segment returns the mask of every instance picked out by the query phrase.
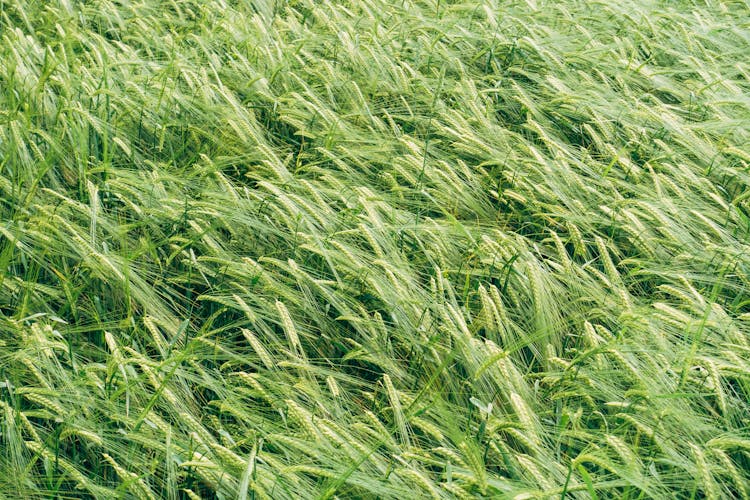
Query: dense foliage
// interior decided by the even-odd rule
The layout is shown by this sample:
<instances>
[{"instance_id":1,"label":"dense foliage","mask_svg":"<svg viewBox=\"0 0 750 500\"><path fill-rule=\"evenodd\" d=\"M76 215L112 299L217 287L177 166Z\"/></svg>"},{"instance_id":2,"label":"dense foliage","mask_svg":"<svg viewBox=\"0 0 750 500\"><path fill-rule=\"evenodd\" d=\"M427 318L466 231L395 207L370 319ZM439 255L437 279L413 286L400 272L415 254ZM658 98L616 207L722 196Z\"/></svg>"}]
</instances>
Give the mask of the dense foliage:
<instances>
[{"instance_id":1,"label":"dense foliage","mask_svg":"<svg viewBox=\"0 0 750 500\"><path fill-rule=\"evenodd\" d=\"M267 0L0 0L0 495L9 498L470 498L749 498L750 482L750 4L742 0L673 1Z\"/></svg>"}]
</instances>

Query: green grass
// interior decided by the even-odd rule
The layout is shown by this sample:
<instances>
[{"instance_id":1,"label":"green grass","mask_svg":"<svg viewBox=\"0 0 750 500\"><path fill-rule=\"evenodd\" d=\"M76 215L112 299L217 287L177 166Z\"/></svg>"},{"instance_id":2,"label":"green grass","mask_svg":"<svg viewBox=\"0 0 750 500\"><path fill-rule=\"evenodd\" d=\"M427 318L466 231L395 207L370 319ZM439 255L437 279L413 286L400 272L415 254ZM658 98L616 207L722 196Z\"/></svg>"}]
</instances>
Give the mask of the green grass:
<instances>
[{"instance_id":1,"label":"green grass","mask_svg":"<svg viewBox=\"0 0 750 500\"><path fill-rule=\"evenodd\" d=\"M208 0L0 0L0 497L9 498L602 498L749 498L750 483L750 4L743 0L598 2L564 1Z\"/></svg>"}]
</instances>

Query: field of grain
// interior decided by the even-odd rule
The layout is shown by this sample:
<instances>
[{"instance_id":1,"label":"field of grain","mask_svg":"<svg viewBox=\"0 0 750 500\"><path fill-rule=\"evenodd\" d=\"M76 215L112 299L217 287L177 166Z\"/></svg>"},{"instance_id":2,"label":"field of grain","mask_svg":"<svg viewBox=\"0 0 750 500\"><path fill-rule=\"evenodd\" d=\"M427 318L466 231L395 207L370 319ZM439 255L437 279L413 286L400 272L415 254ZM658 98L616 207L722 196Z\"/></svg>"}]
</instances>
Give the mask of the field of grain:
<instances>
[{"instance_id":1,"label":"field of grain","mask_svg":"<svg viewBox=\"0 0 750 500\"><path fill-rule=\"evenodd\" d=\"M750 499L750 3L746 0L635 0L623 2L568 0L0 0L0 498L279 499L564 498Z\"/></svg>"}]
</instances>

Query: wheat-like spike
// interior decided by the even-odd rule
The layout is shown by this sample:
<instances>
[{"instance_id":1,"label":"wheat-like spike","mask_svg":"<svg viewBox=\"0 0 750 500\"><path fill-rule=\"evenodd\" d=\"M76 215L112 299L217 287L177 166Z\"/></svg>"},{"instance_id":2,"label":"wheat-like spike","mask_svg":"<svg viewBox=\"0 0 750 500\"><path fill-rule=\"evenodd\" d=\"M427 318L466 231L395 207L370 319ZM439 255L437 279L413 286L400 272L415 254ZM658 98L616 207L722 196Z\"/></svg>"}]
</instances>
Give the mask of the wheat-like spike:
<instances>
[{"instance_id":1,"label":"wheat-like spike","mask_svg":"<svg viewBox=\"0 0 750 500\"><path fill-rule=\"evenodd\" d=\"M468 500L474 497L463 488L456 483L442 483L441 486L443 489L447 490L449 494L453 497L458 498L464 500Z\"/></svg>"},{"instance_id":2,"label":"wheat-like spike","mask_svg":"<svg viewBox=\"0 0 750 500\"><path fill-rule=\"evenodd\" d=\"M723 450L714 449L710 452L719 458L726 471L731 478L738 493L740 498L744 500L750 497L747 488L747 479L743 479L743 478L732 459Z\"/></svg>"},{"instance_id":3,"label":"wheat-like spike","mask_svg":"<svg viewBox=\"0 0 750 500\"><path fill-rule=\"evenodd\" d=\"M113 468L119 476L129 481L134 489L138 492L139 496L142 496L151 500L155 500L156 498L151 490L142 479L136 474L128 471L116 462L114 458L107 453L103 453L102 456Z\"/></svg>"},{"instance_id":4,"label":"wheat-like spike","mask_svg":"<svg viewBox=\"0 0 750 500\"><path fill-rule=\"evenodd\" d=\"M410 442L409 436L406 425L407 423L402 408L400 399L398 394L389 375L384 373L383 377L383 381L393 413L394 419L399 435L400 441L407 446Z\"/></svg>"},{"instance_id":5,"label":"wheat-like spike","mask_svg":"<svg viewBox=\"0 0 750 500\"><path fill-rule=\"evenodd\" d=\"M68 460L57 457L57 462L64 471L71 476L81 489L87 490L92 493L97 492L99 488L74 466ZM48 449L41 444L34 441L28 441L24 443L30 450L45 457L45 459L50 460L54 462L55 458L54 452Z\"/></svg>"},{"instance_id":6,"label":"wheat-like spike","mask_svg":"<svg viewBox=\"0 0 750 500\"><path fill-rule=\"evenodd\" d=\"M413 469L404 468L397 471L397 475L407 478L411 484L421 486L422 491L429 495L430 498L436 499L440 499L441 497L440 493L436 485L422 473Z\"/></svg>"},{"instance_id":7,"label":"wheat-like spike","mask_svg":"<svg viewBox=\"0 0 750 500\"><path fill-rule=\"evenodd\" d=\"M520 454L515 457L519 463L528 473L539 486L544 490L548 490L552 489L552 483L542 474L540 470L534 462L532 458L522 454Z\"/></svg>"},{"instance_id":8,"label":"wheat-like spike","mask_svg":"<svg viewBox=\"0 0 750 500\"><path fill-rule=\"evenodd\" d=\"M718 493L713 475L709 469L704 453L697 445L690 443L689 445L696 460L695 464L702 486L702 488L707 498L712 499L720 498L719 497Z\"/></svg>"},{"instance_id":9,"label":"wheat-like spike","mask_svg":"<svg viewBox=\"0 0 750 500\"><path fill-rule=\"evenodd\" d=\"M620 438L614 435L609 434L604 437L607 443L617 454L631 470L636 470L638 460L635 454L631 450L627 443L626 443Z\"/></svg>"},{"instance_id":10,"label":"wheat-like spike","mask_svg":"<svg viewBox=\"0 0 750 500\"><path fill-rule=\"evenodd\" d=\"M654 429L646 424L637 420L636 418L629 414L625 413L618 413L617 416L622 419L628 422L649 438L653 438L655 434Z\"/></svg>"},{"instance_id":11,"label":"wheat-like spike","mask_svg":"<svg viewBox=\"0 0 750 500\"><path fill-rule=\"evenodd\" d=\"M525 431L529 433L535 443L539 443L539 438L537 434L537 424L533 416L533 413L524 400L518 393L512 392L510 395L510 402L519 420Z\"/></svg>"},{"instance_id":12,"label":"wheat-like spike","mask_svg":"<svg viewBox=\"0 0 750 500\"><path fill-rule=\"evenodd\" d=\"M190 489L182 489L179 491L181 491L187 495L190 500L202 500L200 496Z\"/></svg>"},{"instance_id":13,"label":"wheat-like spike","mask_svg":"<svg viewBox=\"0 0 750 500\"><path fill-rule=\"evenodd\" d=\"M410 419L410 424L420 429L429 435L438 442L442 442L444 439L444 435L438 426L420 417L414 417Z\"/></svg>"},{"instance_id":14,"label":"wheat-like spike","mask_svg":"<svg viewBox=\"0 0 750 500\"><path fill-rule=\"evenodd\" d=\"M478 288L482 305L482 311L486 326L489 330L494 331L498 330L499 328L497 319L499 319L499 314L486 289L484 286L480 285Z\"/></svg>"},{"instance_id":15,"label":"wheat-like spike","mask_svg":"<svg viewBox=\"0 0 750 500\"><path fill-rule=\"evenodd\" d=\"M639 371L619 350L613 348L606 350L607 354L611 355L616 361L630 373L634 380L642 381L642 375Z\"/></svg>"},{"instance_id":16,"label":"wheat-like spike","mask_svg":"<svg viewBox=\"0 0 750 500\"><path fill-rule=\"evenodd\" d=\"M489 288L489 293L493 301L500 320L497 322L499 327L505 329L511 324L505 307L502 299L500 295L500 291L493 284Z\"/></svg>"},{"instance_id":17,"label":"wheat-like spike","mask_svg":"<svg viewBox=\"0 0 750 500\"><path fill-rule=\"evenodd\" d=\"M722 415L727 415L728 407L721 377L716 363L711 360L705 360L709 375L711 379L713 388L717 399L718 405Z\"/></svg>"},{"instance_id":18,"label":"wheat-like spike","mask_svg":"<svg viewBox=\"0 0 750 500\"><path fill-rule=\"evenodd\" d=\"M464 459L473 474L471 478L479 487L481 491L485 491L487 487L487 482L488 480L485 467L482 458L478 455L477 450L469 446L466 442L461 442L458 447L461 452Z\"/></svg>"},{"instance_id":19,"label":"wheat-like spike","mask_svg":"<svg viewBox=\"0 0 750 500\"><path fill-rule=\"evenodd\" d=\"M503 432L511 436L524 446L527 451L536 455L541 452L540 444L534 438L532 433L525 430L520 430L513 427L508 427L503 430ZM507 426L507 422L502 424L503 425Z\"/></svg>"},{"instance_id":20,"label":"wheat-like spike","mask_svg":"<svg viewBox=\"0 0 750 500\"><path fill-rule=\"evenodd\" d=\"M250 330L243 328L241 331L243 335L248 341L259 358L266 368L270 369L274 368L275 364L270 354L257 337Z\"/></svg>"},{"instance_id":21,"label":"wheat-like spike","mask_svg":"<svg viewBox=\"0 0 750 500\"><path fill-rule=\"evenodd\" d=\"M304 431L306 436L312 439L317 439L318 433L318 429L313 420L313 415L306 409L293 400L290 399L285 401L290 415L294 417L294 419L300 423Z\"/></svg>"},{"instance_id":22,"label":"wheat-like spike","mask_svg":"<svg viewBox=\"0 0 750 500\"><path fill-rule=\"evenodd\" d=\"M275 305L281 319L282 326L290 344L292 351L298 354L303 355L302 345L293 322L286 306L281 301L276 301Z\"/></svg>"}]
</instances>

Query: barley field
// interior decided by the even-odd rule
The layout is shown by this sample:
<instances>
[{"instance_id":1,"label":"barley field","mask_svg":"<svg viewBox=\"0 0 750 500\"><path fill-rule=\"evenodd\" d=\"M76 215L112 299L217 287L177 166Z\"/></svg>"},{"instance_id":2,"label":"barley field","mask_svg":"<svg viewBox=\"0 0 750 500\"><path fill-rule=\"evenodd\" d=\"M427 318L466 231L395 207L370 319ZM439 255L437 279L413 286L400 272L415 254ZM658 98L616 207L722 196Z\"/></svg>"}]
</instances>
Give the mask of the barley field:
<instances>
[{"instance_id":1,"label":"barley field","mask_svg":"<svg viewBox=\"0 0 750 500\"><path fill-rule=\"evenodd\" d=\"M750 498L750 3L746 0L288 0L0 0L0 499L468 499L691 499Z\"/></svg>"}]
</instances>

